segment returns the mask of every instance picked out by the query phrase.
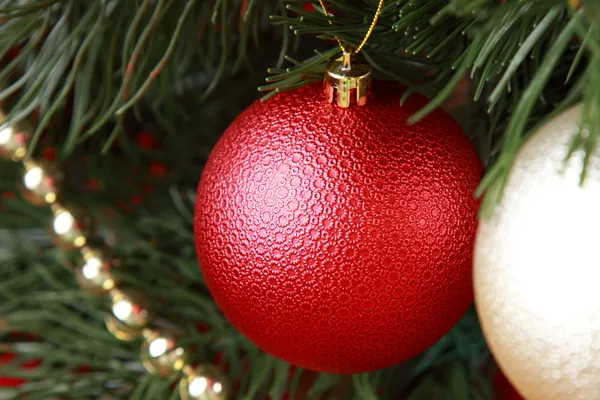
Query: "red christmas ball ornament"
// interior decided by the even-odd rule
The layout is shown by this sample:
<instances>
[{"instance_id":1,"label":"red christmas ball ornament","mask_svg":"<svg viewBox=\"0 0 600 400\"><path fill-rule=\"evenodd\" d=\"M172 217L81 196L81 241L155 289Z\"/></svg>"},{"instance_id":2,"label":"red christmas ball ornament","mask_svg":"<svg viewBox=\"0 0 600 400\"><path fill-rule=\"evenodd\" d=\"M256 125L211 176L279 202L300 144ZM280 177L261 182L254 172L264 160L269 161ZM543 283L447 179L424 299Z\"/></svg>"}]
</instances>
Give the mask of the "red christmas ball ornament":
<instances>
[{"instance_id":1,"label":"red christmas ball ornament","mask_svg":"<svg viewBox=\"0 0 600 400\"><path fill-rule=\"evenodd\" d=\"M413 126L406 120L427 103L427 98L414 94L400 107L401 88L387 84L373 85L373 98L364 106L339 107L324 100L322 86L317 84L281 94L265 102L256 101L231 124L214 149L201 176L195 208L195 234L197 251L203 274L214 299L230 322L262 349L286 361L311 370L339 373L354 373L384 368L405 361L432 345L453 327L472 303L472 258L479 203L472 197L482 175L482 165L470 141L456 122L440 109Z\"/></svg>"}]
</instances>

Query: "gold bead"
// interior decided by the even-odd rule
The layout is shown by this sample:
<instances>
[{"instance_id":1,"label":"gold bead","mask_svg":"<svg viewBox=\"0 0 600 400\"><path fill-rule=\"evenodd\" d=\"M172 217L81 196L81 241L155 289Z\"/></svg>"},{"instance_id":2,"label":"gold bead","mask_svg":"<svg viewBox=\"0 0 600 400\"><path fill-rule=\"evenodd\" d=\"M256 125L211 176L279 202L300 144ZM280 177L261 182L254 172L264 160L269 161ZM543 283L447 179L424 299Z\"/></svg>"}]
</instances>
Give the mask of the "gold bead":
<instances>
[{"instance_id":1,"label":"gold bead","mask_svg":"<svg viewBox=\"0 0 600 400\"><path fill-rule=\"evenodd\" d=\"M137 329L129 327L112 315L106 316L105 323L106 327L109 332L118 339L124 341L132 341L137 339L141 337L143 329Z\"/></svg>"},{"instance_id":2,"label":"gold bead","mask_svg":"<svg viewBox=\"0 0 600 400\"><path fill-rule=\"evenodd\" d=\"M45 164L27 160L24 164L24 170L19 184L21 195L32 204L37 205L53 204L57 199L59 188L63 179L63 175L57 169Z\"/></svg>"},{"instance_id":3,"label":"gold bead","mask_svg":"<svg viewBox=\"0 0 600 400\"><path fill-rule=\"evenodd\" d=\"M22 160L27 155L28 143L33 129L29 122L20 122L12 126L5 126L0 128L0 158L16 161ZM6 116L0 112L0 126L6 121Z\"/></svg>"},{"instance_id":4,"label":"gold bead","mask_svg":"<svg viewBox=\"0 0 600 400\"><path fill-rule=\"evenodd\" d=\"M118 264L119 260L109 255L104 251L88 247L84 247L82 250L84 261L82 267L76 270L76 277L82 289L94 295L104 295L114 288L118 283L111 270Z\"/></svg>"},{"instance_id":5,"label":"gold bead","mask_svg":"<svg viewBox=\"0 0 600 400\"><path fill-rule=\"evenodd\" d=\"M175 335L153 330L144 330L144 338L141 349L141 357L144 367L152 374L164 377L171 375L181 370L184 366L186 362L186 354L184 349L177 346Z\"/></svg>"},{"instance_id":6,"label":"gold bead","mask_svg":"<svg viewBox=\"0 0 600 400\"><path fill-rule=\"evenodd\" d=\"M51 228L52 236L56 245L65 249L71 250L85 246L87 242L87 236L90 231L90 219L82 216L77 212L68 210L62 206L55 203L52 205L53 215L51 222Z\"/></svg>"},{"instance_id":7,"label":"gold bead","mask_svg":"<svg viewBox=\"0 0 600 400\"><path fill-rule=\"evenodd\" d=\"M229 386L226 378L216 367L208 365L202 365L194 369L190 369L190 371L185 371L185 375L181 380L179 385L180 389L180 395L183 400L227 400L229 396Z\"/></svg>"},{"instance_id":8,"label":"gold bead","mask_svg":"<svg viewBox=\"0 0 600 400\"><path fill-rule=\"evenodd\" d=\"M139 291L131 289L113 289L110 293L112 300L111 310L114 316L127 327L135 329L142 329L148 326L152 321L154 317L154 313L150 306L148 299Z\"/></svg>"}]
</instances>

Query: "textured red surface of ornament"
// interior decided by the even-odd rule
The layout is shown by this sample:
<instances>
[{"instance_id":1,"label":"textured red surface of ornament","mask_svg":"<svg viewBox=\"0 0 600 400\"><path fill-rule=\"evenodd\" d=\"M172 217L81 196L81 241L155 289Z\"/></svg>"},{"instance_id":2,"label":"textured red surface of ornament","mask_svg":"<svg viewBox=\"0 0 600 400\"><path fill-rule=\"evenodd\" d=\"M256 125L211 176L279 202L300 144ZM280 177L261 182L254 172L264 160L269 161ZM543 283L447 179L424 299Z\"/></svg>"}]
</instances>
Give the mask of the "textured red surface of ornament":
<instances>
[{"instance_id":1,"label":"textured red surface of ornament","mask_svg":"<svg viewBox=\"0 0 600 400\"><path fill-rule=\"evenodd\" d=\"M255 102L232 123L212 152L199 185L195 211L196 250L208 286L218 305L233 325L264 350L291 363L317 371L352 373L378 369L399 363L423 351L448 332L472 303L472 257L478 205L472 196L482 175L482 166L471 143L456 122L440 109L413 127L405 121L428 101L422 96L412 95L401 108L398 103L402 92L396 85L374 84L374 96L365 107L339 108L324 101L320 84L281 94L265 103Z\"/></svg>"}]
</instances>

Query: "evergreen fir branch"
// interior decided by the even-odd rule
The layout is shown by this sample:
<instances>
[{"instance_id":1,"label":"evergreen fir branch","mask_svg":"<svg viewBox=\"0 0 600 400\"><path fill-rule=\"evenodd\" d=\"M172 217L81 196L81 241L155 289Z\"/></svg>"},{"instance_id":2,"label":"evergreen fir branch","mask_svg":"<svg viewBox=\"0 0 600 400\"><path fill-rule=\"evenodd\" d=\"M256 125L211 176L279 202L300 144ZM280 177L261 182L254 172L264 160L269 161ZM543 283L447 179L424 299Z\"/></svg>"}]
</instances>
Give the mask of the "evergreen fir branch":
<instances>
[{"instance_id":1,"label":"evergreen fir branch","mask_svg":"<svg viewBox=\"0 0 600 400\"><path fill-rule=\"evenodd\" d=\"M573 37L579 13L567 24L549 49L540 66L539 70L523 93L507 127L503 144L503 151L487 178L494 175L495 179L484 179L478 191L487 190L491 184L498 186L492 191L493 195L487 195L482 206L482 214L488 215L501 196L503 188L506 182L512 161L523 142L523 135L531 112L550 76L564 51ZM494 171L499 171L495 177Z\"/></svg>"},{"instance_id":2,"label":"evergreen fir branch","mask_svg":"<svg viewBox=\"0 0 600 400\"><path fill-rule=\"evenodd\" d=\"M251 63L247 57L248 49L257 38L255 33L267 28L262 17L273 13L275 6L265 0L223 0L210 5L205 2L160 1L153 5L113 0L104 0L100 2L81 2L74 0L57 0L23 4L9 1L3 11L11 18L0 27L5 33L0 40L0 53L5 54L12 48L21 48L23 54L2 68L1 74L6 77L21 73L22 77L0 93L0 98L7 98L22 91L6 124L11 124L29 117L34 110L39 110L43 123L39 126L40 132L64 107L65 94L70 94L77 80L85 80L89 85L79 85L80 97L96 100L78 105L77 117L69 129L70 136L66 146L60 150L64 158L98 132L114 131L108 144L122 133L123 122L120 116L133 107L138 118L142 115L139 104L147 99L151 86L172 87L173 81L189 70L196 60L204 60L205 72L214 74L203 93L207 99L220 82ZM170 94L161 92L160 102L149 109L162 111L166 108L172 108L177 101L174 93ZM39 136L37 132L29 153L36 152ZM194 39L185 41L178 40L179 35ZM125 44L120 52L117 47L124 39ZM70 70L76 56L79 62ZM49 32L45 26L53 27Z\"/></svg>"},{"instance_id":3,"label":"evergreen fir branch","mask_svg":"<svg viewBox=\"0 0 600 400\"><path fill-rule=\"evenodd\" d=\"M571 156L578 150L583 149L584 155L583 169L581 173L580 183L584 184L591 158L595 151L600 133L600 118L598 115L600 104L600 82L597 77L593 72L600 64L600 48L598 45L598 39L600 39L600 32L597 27L597 21L600 9L597 5L590 7L586 13L577 12L571 10L575 17L580 13L582 18L574 18L575 28L583 40L582 47L587 44L587 48L591 54L588 67L584 75L589 80L589 84L586 88L584 95L584 107L581 126L577 135L573 138L572 145L567 154L565 162L565 166ZM578 57L573 61L573 65L579 62ZM574 67L572 66L569 74ZM579 51L577 56L580 56Z\"/></svg>"},{"instance_id":4,"label":"evergreen fir branch","mask_svg":"<svg viewBox=\"0 0 600 400\"><path fill-rule=\"evenodd\" d=\"M425 2L393 2L384 7L381 13L379 21L363 52L370 64L382 75L400 81L407 85L415 81L414 77L425 69L442 68L455 60L456 49L462 47L463 38L460 34L472 19L465 23L455 19L444 20L434 26L429 24L433 11L443 2L436 0ZM362 40L377 7L375 1L370 4L343 2L331 1L332 8L345 11L344 15L327 18L318 12L308 12L296 6L295 2L289 1L287 9L294 12L295 17L272 16L271 19L277 23L289 24L296 35L317 34L320 39L334 43L334 39L338 39L347 44L355 45ZM262 85L258 90L287 90L322 79L322 74L328 61L340 53L335 45L319 57L310 59L267 78L267 82L281 81L277 85ZM439 46L440 43L448 44L453 41L456 46ZM427 81L422 75L416 81ZM415 59L414 55L424 55ZM329 24L330 19L334 25Z\"/></svg>"}]
</instances>

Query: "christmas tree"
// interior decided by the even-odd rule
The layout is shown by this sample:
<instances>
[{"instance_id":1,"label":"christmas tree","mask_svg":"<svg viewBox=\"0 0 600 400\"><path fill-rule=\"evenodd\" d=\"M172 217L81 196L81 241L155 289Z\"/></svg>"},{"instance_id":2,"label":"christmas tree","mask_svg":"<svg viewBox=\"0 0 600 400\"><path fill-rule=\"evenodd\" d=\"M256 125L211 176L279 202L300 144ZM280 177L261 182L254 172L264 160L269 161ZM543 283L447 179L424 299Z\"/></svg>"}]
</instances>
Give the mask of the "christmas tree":
<instances>
[{"instance_id":1,"label":"christmas tree","mask_svg":"<svg viewBox=\"0 0 600 400\"><path fill-rule=\"evenodd\" d=\"M600 335L594 230L600 223L600 111L600 84L595 77L600 67L600 3L581 0L201 0L6 0L0 1L0 179L0 399L204 399L208 400L359 399L597 399L600 395Z\"/></svg>"}]
</instances>

